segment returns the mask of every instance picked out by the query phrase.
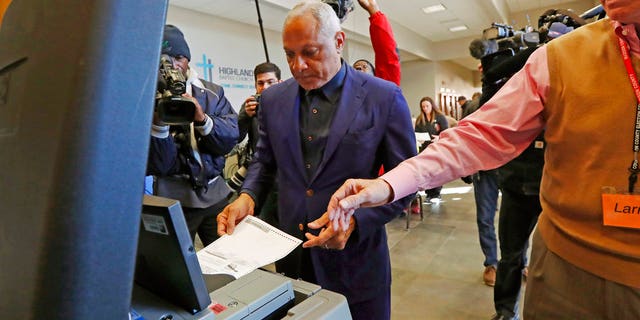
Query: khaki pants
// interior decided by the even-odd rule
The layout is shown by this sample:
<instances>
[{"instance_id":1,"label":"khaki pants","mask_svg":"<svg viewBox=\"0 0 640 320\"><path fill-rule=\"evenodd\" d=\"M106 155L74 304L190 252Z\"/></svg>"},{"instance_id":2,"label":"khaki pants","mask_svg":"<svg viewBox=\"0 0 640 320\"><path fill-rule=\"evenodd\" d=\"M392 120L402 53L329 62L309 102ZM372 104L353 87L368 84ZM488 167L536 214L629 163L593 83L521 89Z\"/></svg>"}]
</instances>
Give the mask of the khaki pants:
<instances>
[{"instance_id":1,"label":"khaki pants","mask_svg":"<svg viewBox=\"0 0 640 320\"><path fill-rule=\"evenodd\" d=\"M576 267L548 250L537 230L533 238L532 254L526 286L524 313L524 320L555 319L640 319L640 289L630 287L606 280ZM640 269L637 274L640 278Z\"/></svg>"}]
</instances>

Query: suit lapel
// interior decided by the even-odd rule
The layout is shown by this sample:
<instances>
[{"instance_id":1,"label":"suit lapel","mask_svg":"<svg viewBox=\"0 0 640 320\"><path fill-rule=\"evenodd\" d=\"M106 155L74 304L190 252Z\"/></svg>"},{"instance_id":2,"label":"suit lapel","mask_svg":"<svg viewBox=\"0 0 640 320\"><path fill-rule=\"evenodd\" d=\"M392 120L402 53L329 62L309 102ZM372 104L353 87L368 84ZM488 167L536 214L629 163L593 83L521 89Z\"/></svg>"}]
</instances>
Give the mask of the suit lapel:
<instances>
[{"instance_id":1,"label":"suit lapel","mask_svg":"<svg viewBox=\"0 0 640 320\"><path fill-rule=\"evenodd\" d=\"M339 104L331 124L330 132L322 159L311 181L315 179L324 168L351 125L356 115L362 106L366 93L363 87L364 82L362 77L356 77L352 72L358 72L353 69L347 67L347 75L346 75Z\"/></svg>"},{"instance_id":2,"label":"suit lapel","mask_svg":"<svg viewBox=\"0 0 640 320\"><path fill-rule=\"evenodd\" d=\"M284 101L282 109L278 111L283 121L276 122L284 125L277 129L282 131L289 149L291 159L295 168L299 171L301 176L306 180L306 173L304 168L300 137L300 122L299 118L300 106L300 101L298 85L295 81L291 81L288 88L285 91L281 100L279 101Z\"/></svg>"}]
</instances>

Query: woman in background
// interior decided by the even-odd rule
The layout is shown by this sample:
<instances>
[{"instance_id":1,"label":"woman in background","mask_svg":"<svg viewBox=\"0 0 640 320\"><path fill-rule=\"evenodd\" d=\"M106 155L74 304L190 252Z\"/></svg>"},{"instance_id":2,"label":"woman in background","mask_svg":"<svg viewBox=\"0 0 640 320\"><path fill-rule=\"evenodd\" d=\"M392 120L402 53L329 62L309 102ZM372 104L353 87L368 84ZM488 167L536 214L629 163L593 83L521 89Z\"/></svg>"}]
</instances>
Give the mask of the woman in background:
<instances>
[{"instance_id":1,"label":"woman in background","mask_svg":"<svg viewBox=\"0 0 640 320\"><path fill-rule=\"evenodd\" d=\"M421 113L417 118L415 124L415 132L428 132L432 136L437 136L443 130L448 129L448 122L446 118L442 112L436 108L434 101L431 97L423 97L420 101L420 107Z\"/></svg>"},{"instance_id":2,"label":"woman in background","mask_svg":"<svg viewBox=\"0 0 640 320\"><path fill-rule=\"evenodd\" d=\"M442 131L449 127L448 122L445 116L441 111L437 109L436 105L431 97L423 97L420 101L420 109L421 111L415 122L414 128L415 132L428 132L432 139L424 142L419 148L419 152L425 149L434 139ZM442 186L431 189L425 190L426 195L428 202L432 199L440 199L440 193ZM417 202L412 205L412 212L415 213L419 212L419 205Z\"/></svg>"}]
</instances>

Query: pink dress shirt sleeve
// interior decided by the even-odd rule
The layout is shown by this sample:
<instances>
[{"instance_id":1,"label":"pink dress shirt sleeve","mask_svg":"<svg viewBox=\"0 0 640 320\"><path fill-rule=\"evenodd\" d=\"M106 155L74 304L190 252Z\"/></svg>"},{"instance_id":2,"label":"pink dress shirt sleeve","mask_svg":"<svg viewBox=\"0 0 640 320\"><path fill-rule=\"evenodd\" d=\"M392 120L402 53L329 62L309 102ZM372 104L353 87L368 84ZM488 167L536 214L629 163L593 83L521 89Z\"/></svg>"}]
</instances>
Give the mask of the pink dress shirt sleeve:
<instances>
[{"instance_id":1,"label":"pink dress shirt sleeve","mask_svg":"<svg viewBox=\"0 0 640 320\"><path fill-rule=\"evenodd\" d=\"M481 170L487 170L497 168L519 155L535 138L543 130L545 123L542 114L550 80L548 68L546 47L542 46L532 54L523 68L510 79L501 90L497 93L477 111L460 121L457 127L446 130L441 133L439 139L418 155L405 161L381 177L390 184L394 192L394 201L417 191L436 187L460 177L469 175Z\"/></svg>"}]
</instances>

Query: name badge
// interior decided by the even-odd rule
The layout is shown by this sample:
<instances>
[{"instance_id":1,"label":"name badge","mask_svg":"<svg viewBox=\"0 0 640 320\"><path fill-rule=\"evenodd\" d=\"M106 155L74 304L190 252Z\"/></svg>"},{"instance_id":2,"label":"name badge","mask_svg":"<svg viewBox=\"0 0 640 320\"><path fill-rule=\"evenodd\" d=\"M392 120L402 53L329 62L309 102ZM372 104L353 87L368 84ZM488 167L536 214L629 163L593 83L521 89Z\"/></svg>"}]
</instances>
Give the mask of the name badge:
<instances>
[{"instance_id":1,"label":"name badge","mask_svg":"<svg viewBox=\"0 0 640 320\"><path fill-rule=\"evenodd\" d=\"M603 219L603 224L607 226L611 226L631 228L635 228L640 229L640 195L632 194L622 194L602 193Z\"/></svg>"}]
</instances>

